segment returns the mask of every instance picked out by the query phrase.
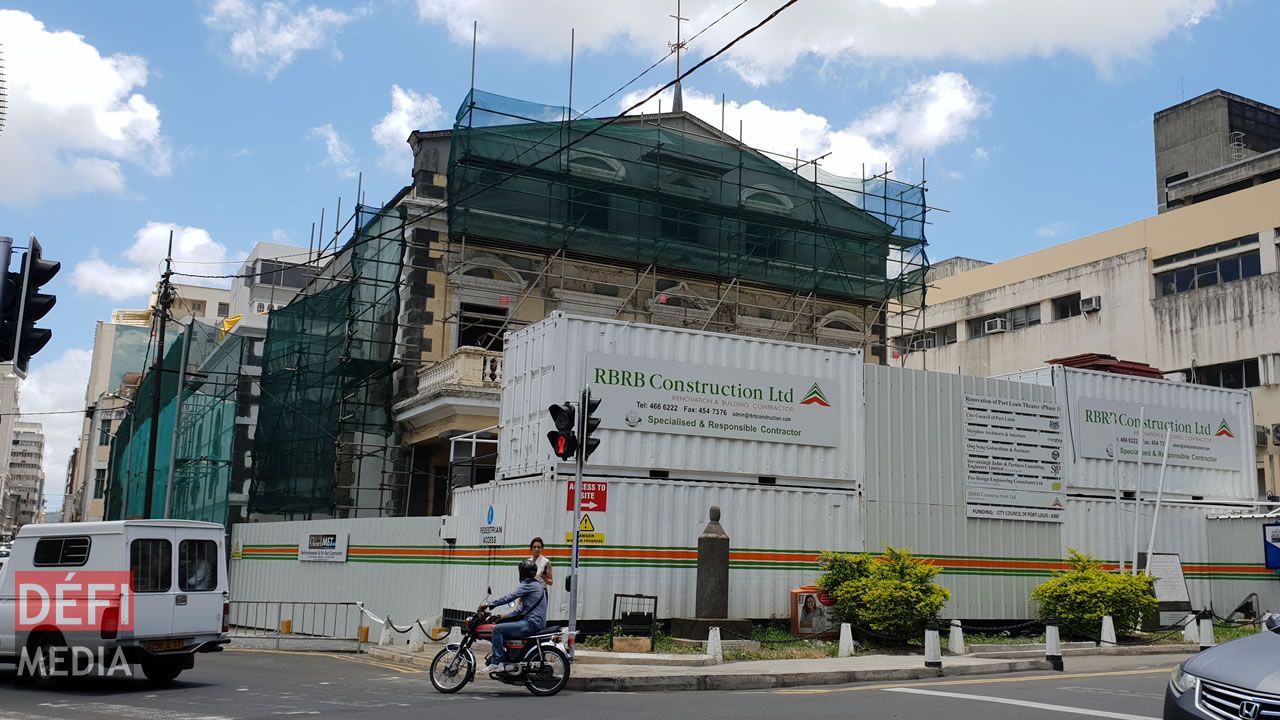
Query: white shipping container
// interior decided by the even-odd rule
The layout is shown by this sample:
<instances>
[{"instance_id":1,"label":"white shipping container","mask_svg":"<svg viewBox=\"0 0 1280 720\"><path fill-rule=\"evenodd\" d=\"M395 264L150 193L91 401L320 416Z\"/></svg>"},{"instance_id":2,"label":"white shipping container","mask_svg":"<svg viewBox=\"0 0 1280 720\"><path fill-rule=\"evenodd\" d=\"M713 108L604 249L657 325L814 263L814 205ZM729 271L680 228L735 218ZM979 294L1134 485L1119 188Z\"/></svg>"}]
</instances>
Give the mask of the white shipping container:
<instances>
[{"instance_id":1,"label":"white shipping container","mask_svg":"<svg viewBox=\"0 0 1280 720\"><path fill-rule=\"evenodd\" d=\"M600 449L590 458L594 470L660 470L697 478L699 473L742 478L776 477L780 483L797 482L855 489L861 486L863 468L862 397L863 356L860 350L836 349L658 326L575 317L555 311L547 319L510 334L505 342L498 477L527 477L569 467L553 456L546 435L553 427L546 408L576 398L588 380L601 404ZM628 384L636 376L623 373L643 373L644 382ZM615 383L600 382L609 370L620 374L608 377ZM698 392L701 385L714 386L714 392Z\"/></svg>"},{"instance_id":2,"label":"white shipping container","mask_svg":"<svg viewBox=\"0 0 1280 720\"><path fill-rule=\"evenodd\" d=\"M1142 434L1146 450L1140 476L1136 460L1137 428L1085 422L1086 411L1124 413L1134 425L1140 417L1157 422L1176 422L1164 488L1165 496L1211 500L1256 500L1255 460L1252 401L1250 392L1056 366L1000 376L1004 379L1052 386L1067 418L1065 475L1069 491L1104 491L1111 495L1118 484L1121 491L1140 491L1143 497L1156 493L1165 438L1164 427L1148 427ZM1186 444L1201 449L1190 450L1177 447L1188 434L1201 439ZM1129 453L1129 457L1115 461L1114 452ZM1207 437L1199 431L1209 424ZM1181 432L1194 426L1195 433Z\"/></svg>"},{"instance_id":3,"label":"white shipping container","mask_svg":"<svg viewBox=\"0 0 1280 720\"><path fill-rule=\"evenodd\" d=\"M580 619L609 620L614 593L657 595L659 617L693 616L695 602L697 542L713 505L722 508L721 524L731 539L729 611L733 617L760 618L788 615L788 590L814 582L818 576L817 555L824 550L860 551L863 547L860 498L855 491L746 484L724 475L719 482L628 478L591 474L583 482L607 483L607 511L586 513L596 533L603 534L603 545L582 545ZM574 515L566 509L569 476L548 475L459 489L454 495L458 553L483 553L474 565L464 561L449 564L446 607L462 610L474 607L490 587L495 595L511 591L517 580L516 566L534 536L544 538L557 584L551 595L549 620L567 619L568 595L563 581L568 574L569 537ZM495 517L505 517L503 534L485 551L480 528L488 523L489 507L495 507Z\"/></svg>"}]
</instances>

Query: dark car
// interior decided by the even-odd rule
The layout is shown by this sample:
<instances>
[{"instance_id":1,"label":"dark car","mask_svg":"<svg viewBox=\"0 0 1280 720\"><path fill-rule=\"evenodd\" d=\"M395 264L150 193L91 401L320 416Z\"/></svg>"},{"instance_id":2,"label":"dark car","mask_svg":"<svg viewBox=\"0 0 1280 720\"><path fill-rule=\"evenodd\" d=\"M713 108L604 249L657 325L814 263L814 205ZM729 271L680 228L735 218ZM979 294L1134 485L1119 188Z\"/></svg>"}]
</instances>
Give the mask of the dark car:
<instances>
[{"instance_id":1,"label":"dark car","mask_svg":"<svg viewBox=\"0 0 1280 720\"><path fill-rule=\"evenodd\" d=\"M1167 720L1196 719L1223 720L1271 720L1280 717L1280 616L1270 616L1263 632L1208 649L1187 660L1174 670L1166 691L1163 717Z\"/></svg>"}]
</instances>

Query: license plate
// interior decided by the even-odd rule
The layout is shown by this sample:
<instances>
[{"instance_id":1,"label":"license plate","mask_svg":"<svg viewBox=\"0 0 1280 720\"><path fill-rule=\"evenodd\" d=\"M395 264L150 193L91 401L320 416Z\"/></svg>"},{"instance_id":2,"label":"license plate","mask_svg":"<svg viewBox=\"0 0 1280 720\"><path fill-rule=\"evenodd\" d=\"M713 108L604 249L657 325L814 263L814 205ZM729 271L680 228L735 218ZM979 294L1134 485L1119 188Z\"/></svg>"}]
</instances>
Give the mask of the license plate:
<instances>
[{"instance_id":1,"label":"license plate","mask_svg":"<svg viewBox=\"0 0 1280 720\"><path fill-rule=\"evenodd\" d=\"M186 641L181 639L171 640L149 641L143 643L143 648L150 652L164 652L184 649Z\"/></svg>"}]
</instances>

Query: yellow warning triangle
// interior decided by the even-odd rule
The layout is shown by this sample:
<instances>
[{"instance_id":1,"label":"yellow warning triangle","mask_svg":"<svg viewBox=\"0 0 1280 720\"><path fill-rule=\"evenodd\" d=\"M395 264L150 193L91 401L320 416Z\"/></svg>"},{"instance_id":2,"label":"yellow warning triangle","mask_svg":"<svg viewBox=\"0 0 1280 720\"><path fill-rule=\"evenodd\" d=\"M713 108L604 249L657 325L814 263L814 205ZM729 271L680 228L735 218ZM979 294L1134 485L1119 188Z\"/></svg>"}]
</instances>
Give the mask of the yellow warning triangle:
<instances>
[{"instance_id":1,"label":"yellow warning triangle","mask_svg":"<svg viewBox=\"0 0 1280 720\"><path fill-rule=\"evenodd\" d=\"M584 514L581 519L578 530L584 532L594 532L594 526L588 514Z\"/></svg>"}]
</instances>

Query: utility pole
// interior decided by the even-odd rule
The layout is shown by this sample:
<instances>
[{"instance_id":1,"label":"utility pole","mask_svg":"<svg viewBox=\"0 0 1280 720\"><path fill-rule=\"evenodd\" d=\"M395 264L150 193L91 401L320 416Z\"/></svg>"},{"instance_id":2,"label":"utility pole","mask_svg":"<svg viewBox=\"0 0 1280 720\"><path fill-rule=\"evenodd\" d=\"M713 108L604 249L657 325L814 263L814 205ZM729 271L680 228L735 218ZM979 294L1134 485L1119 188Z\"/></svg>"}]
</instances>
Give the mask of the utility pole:
<instances>
[{"instance_id":1,"label":"utility pole","mask_svg":"<svg viewBox=\"0 0 1280 720\"><path fill-rule=\"evenodd\" d=\"M168 247L164 272L158 288L154 322L158 327L157 348L152 367L153 393L152 399L144 505L144 519L151 519L153 510L153 496L155 483L156 461L159 426L159 416L161 405L161 392L163 385L163 363L168 314L172 303L173 295L171 286L173 231L169 233Z\"/></svg>"}]
</instances>

